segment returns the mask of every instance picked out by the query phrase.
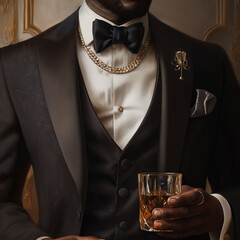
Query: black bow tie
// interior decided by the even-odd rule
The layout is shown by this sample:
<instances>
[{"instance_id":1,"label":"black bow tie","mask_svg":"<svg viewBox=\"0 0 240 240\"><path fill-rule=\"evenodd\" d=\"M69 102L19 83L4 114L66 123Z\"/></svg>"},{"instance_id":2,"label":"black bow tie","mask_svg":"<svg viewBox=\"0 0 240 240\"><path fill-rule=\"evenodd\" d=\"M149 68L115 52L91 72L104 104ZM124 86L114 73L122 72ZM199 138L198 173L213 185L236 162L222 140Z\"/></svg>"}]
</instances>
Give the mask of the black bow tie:
<instances>
[{"instance_id":1,"label":"black bow tie","mask_svg":"<svg viewBox=\"0 0 240 240\"><path fill-rule=\"evenodd\" d=\"M132 25L128 27L121 27L113 26L101 20L96 19L93 23L93 27L94 47L96 53L100 53L108 47L113 44L125 44L128 49L134 54L138 53L139 49L140 49L144 33L144 27L142 23L137 23Z\"/></svg>"}]
</instances>

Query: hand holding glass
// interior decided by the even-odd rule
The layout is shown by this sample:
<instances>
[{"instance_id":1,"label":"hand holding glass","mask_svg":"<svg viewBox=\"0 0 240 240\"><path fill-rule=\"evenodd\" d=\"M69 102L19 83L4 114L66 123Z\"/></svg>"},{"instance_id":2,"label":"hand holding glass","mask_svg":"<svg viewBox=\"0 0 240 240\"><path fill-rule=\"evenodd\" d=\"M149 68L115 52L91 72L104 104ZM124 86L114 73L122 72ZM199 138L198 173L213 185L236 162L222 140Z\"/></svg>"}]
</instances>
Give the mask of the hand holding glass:
<instances>
[{"instance_id":1,"label":"hand holding glass","mask_svg":"<svg viewBox=\"0 0 240 240\"><path fill-rule=\"evenodd\" d=\"M142 230L155 232L159 232L162 230L157 230L153 228L154 221L152 218L152 213L153 209L158 208L165 208L169 207L167 201L170 196L176 195L181 193L182 179L182 173L139 173L138 176L139 200L140 206L139 217L140 223L140 227Z\"/></svg>"}]
</instances>

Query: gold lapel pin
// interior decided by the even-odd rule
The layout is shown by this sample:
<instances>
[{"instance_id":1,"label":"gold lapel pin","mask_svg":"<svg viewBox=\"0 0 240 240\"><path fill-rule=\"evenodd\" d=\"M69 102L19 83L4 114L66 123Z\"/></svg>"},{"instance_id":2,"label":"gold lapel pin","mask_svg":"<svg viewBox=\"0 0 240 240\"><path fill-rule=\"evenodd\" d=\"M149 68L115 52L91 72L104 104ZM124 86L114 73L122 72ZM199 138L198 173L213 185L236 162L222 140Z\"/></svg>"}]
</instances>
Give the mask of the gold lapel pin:
<instances>
[{"instance_id":1,"label":"gold lapel pin","mask_svg":"<svg viewBox=\"0 0 240 240\"><path fill-rule=\"evenodd\" d=\"M185 51L177 51L175 54L175 56L172 62L172 65L175 66L175 71L179 71L179 69L181 73L180 74L180 78L178 79L183 80L183 70L189 70L190 68L188 64L187 57L187 55Z\"/></svg>"}]
</instances>

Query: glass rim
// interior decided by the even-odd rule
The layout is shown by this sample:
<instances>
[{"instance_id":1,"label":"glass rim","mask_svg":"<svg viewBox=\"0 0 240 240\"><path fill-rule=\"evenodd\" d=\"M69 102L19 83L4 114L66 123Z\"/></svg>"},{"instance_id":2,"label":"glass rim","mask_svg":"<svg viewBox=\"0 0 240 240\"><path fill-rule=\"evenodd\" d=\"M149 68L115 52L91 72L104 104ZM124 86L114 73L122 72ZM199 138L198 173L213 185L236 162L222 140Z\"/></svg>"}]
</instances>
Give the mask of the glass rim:
<instances>
[{"instance_id":1,"label":"glass rim","mask_svg":"<svg viewBox=\"0 0 240 240\"><path fill-rule=\"evenodd\" d=\"M178 177L181 176L182 178L182 173L174 172L141 172L143 173L138 173L139 178L141 176L174 176Z\"/></svg>"}]
</instances>

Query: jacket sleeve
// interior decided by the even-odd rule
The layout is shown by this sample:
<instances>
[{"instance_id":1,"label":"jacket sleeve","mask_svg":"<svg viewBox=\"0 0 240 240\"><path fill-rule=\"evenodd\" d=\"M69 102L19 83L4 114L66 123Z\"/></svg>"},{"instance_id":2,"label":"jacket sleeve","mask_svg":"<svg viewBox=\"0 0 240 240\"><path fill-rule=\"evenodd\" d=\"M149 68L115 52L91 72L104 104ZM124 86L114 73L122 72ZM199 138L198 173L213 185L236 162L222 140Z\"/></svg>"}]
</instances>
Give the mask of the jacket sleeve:
<instances>
[{"instance_id":1,"label":"jacket sleeve","mask_svg":"<svg viewBox=\"0 0 240 240\"><path fill-rule=\"evenodd\" d=\"M33 223L30 217L23 207L22 204L22 192L25 180L29 167L29 159L16 115L10 98L4 77L4 72L1 57L1 48L0 51L0 239L7 240L33 240L39 237L48 235L46 232Z\"/></svg>"},{"instance_id":2,"label":"jacket sleeve","mask_svg":"<svg viewBox=\"0 0 240 240\"><path fill-rule=\"evenodd\" d=\"M209 179L213 192L217 192L225 197L231 206L234 226L234 232L235 236L234 239L240 239L240 163L240 87L230 62L224 50L220 49L219 50L222 60L222 69L218 69L223 72L223 83L217 122L217 131L215 145L212 157L213 161L210 167Z\"/></svg>"}]
</instances>

